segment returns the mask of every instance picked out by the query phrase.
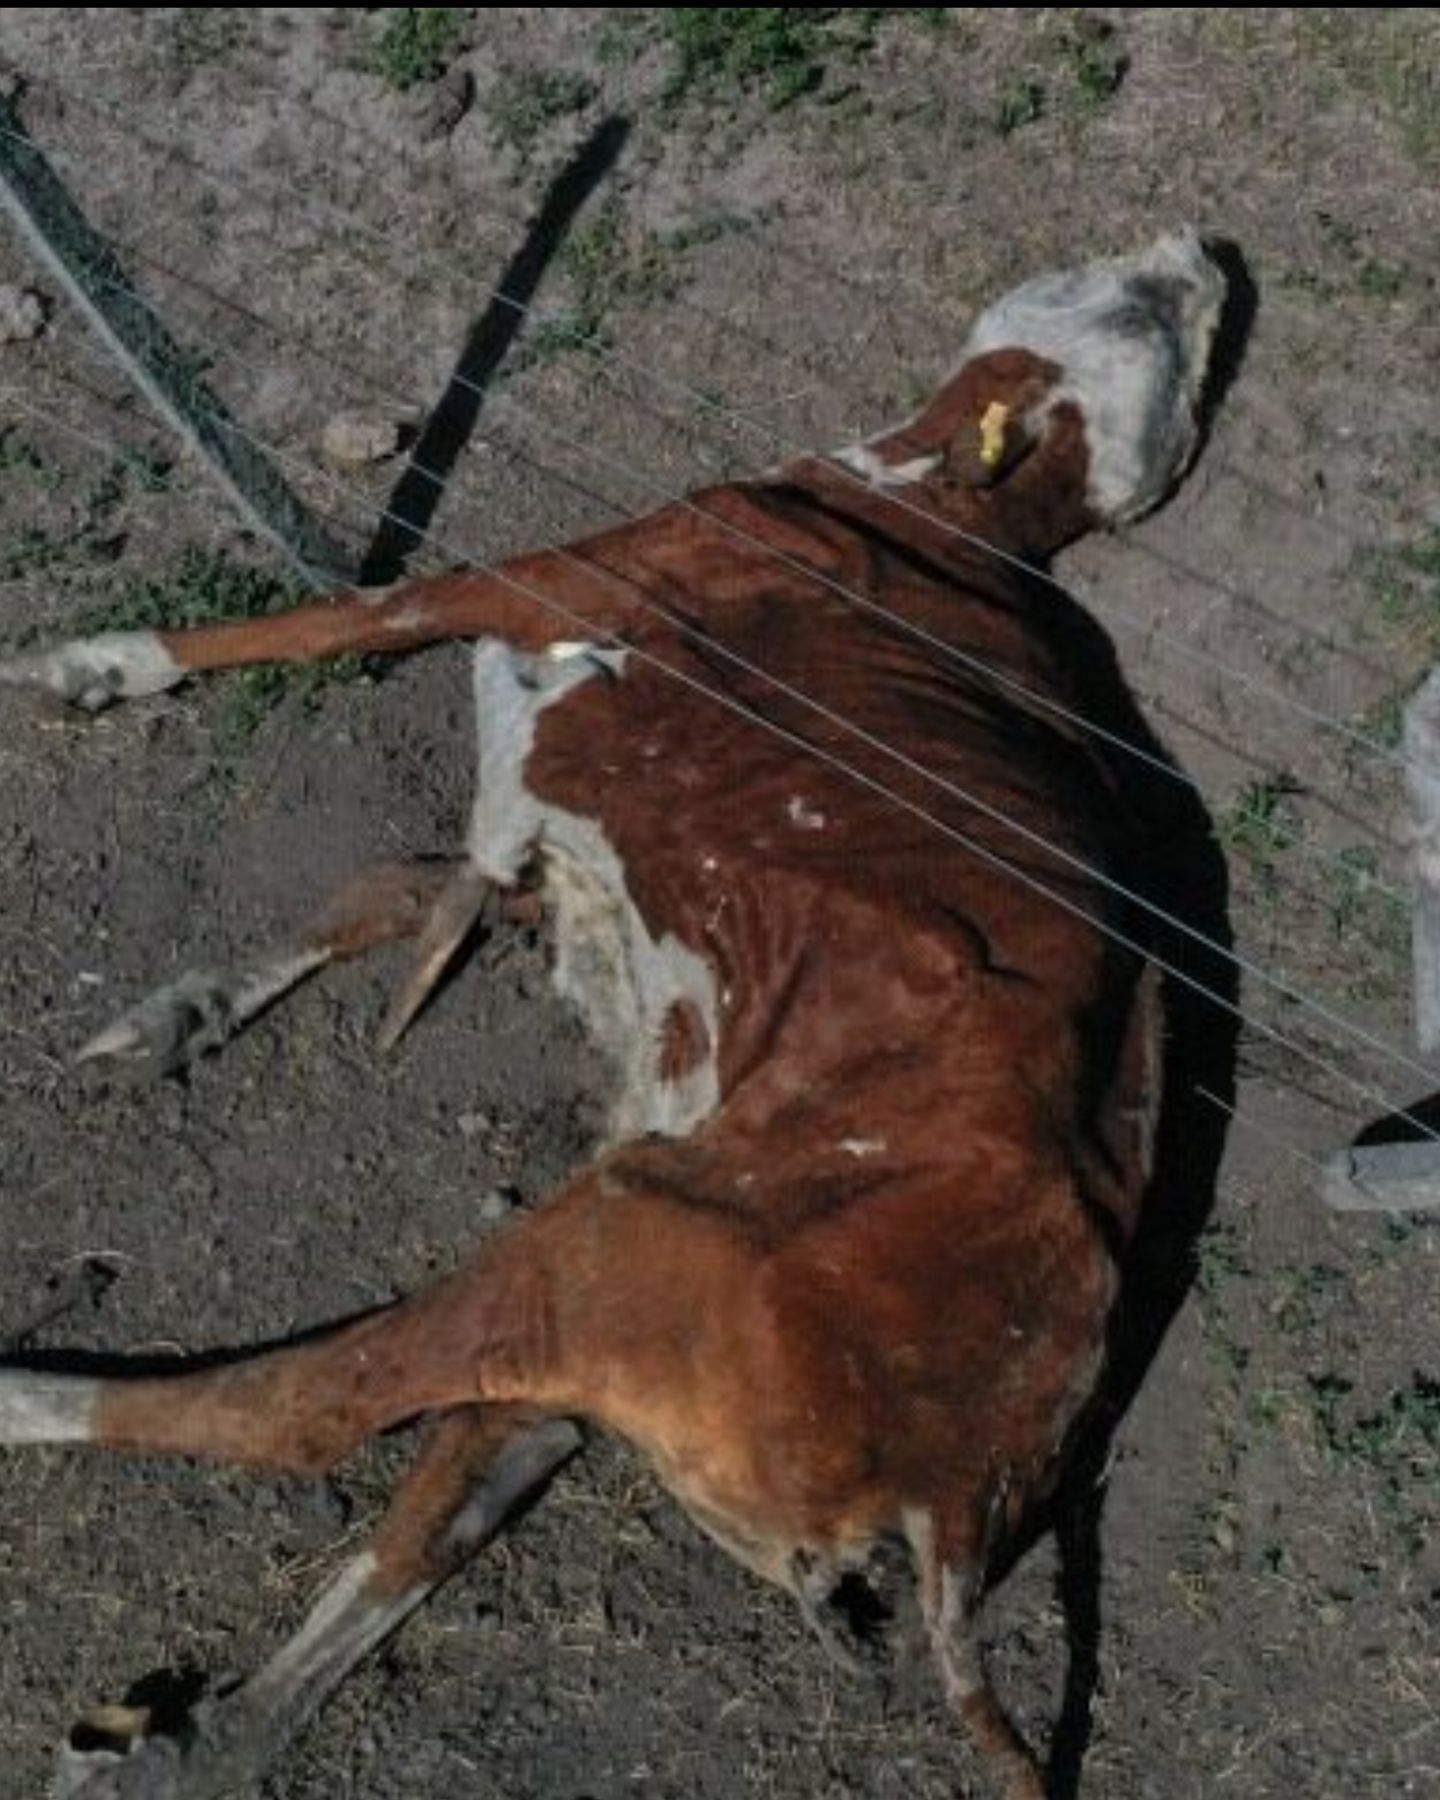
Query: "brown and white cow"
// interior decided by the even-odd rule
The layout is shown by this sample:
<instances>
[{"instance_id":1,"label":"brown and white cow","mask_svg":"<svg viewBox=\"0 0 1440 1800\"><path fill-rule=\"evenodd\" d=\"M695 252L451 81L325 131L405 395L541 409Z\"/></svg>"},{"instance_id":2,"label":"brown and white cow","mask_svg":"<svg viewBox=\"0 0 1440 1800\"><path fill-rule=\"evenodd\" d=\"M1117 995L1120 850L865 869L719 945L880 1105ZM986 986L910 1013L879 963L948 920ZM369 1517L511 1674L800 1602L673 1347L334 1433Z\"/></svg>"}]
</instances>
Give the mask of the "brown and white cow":
<instances>
[{"instance_id":1,"label":"brown and white cow","mask_svg":"<svg viewBox=\"0 0 1440 1800\"><path fill-rule=\"evenodd\" d=\"M709 491L574 545L239 624L92 638L0 664L0 678L88 705L161 690L200 670L472 638L480 781L466 851L447 878L394 866L365 876L297 942L243 970L184 977L101 1034L86 1053L172 1064L212 1044L324 961L406 933L421 938L420 970L389 1023L398 1032L488 896L538 890L552 925L555 986L578 1007L617 1071L606 1145L591 1163L432 1290L303 1343L198 1371L100 1381L13 1369L0 1373L0 1442L83 1442L320 1472L397 1421L430 1414L429 1438L380 1531L270 1666L197 1716L183 1743L139 1728L127 1751L68 1766L75 1794L201 1800L252 1776L359 1655L395 1626L578 1443L575 1421L592 1421L641 1447L684 1508L743 1563L794 1592L808 1610L887 1540L908 1545L945 1690L1013 1800L1042 1794L1041 1777L985 1681L975 1634L981 1593L1055 1486L1099 1382L1127 1244L1139 1218L1160 1094L1160 1006L1143 913L1125 899L1142 849L1127 757L1085 724L1092 701L1061 629L1071 604L1025 570L1098 524L1136 515L1163 495L1194 448L1196 402L1225 285L1193 233L1176 232L1139 255L1029 282L980 317L954 376L913 420L862 445Z\"/></svg>"}]
</instances>

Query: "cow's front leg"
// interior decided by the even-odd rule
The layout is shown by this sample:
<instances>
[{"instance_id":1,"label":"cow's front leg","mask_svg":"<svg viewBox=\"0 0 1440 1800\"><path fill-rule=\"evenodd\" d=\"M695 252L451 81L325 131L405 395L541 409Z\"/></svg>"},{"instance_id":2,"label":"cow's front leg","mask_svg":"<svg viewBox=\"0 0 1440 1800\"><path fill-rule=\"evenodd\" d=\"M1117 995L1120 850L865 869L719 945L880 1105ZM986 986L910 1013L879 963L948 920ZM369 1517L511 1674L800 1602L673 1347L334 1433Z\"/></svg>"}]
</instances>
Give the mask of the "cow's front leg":
<instances>
[{"instance_id":1,"label":"cow's front leg","mask_svg":"<svg viewBox=\"0 0 1440 1800\"><path fill-rule=\"evenodd\" d=\"M255 1782L353 1668L498 1530L509 1513L574 1453L582 1441L577 1427L563 1418L540 1419L515 1407L465 1406L444 1414L368 1549L348 1563L323 1593L297 1633L254 1675L226 1695L196 1704L173 1734L150 1734L145 1712L106 1706L79 1723L61 1748L55 1789L58 1800L215 1800Z\"/></svg>"},{"instance_id":2,"label":"cow's front leg","mask_svg":"<svg viewBox=\"0 0 1440 1800\"><path fill-rule=\"evenodd\" d=\"M65 640L45 649L0 656L0 687L30 689L93 712L117 701L157 694L205 672L270 663L312 662L345 655L394 655L447 639L499 638L530 654L576 638L605 640L633 625L644 612L640 592L623 573L623 530L593 541L610 549L587 557L584 547L517 558L493 570L463 570L310 602L286 612L167 630L112 631Z\"/></svg>"},{"instance_id":3,"label":"cow's front leg","mask_svg":"<svg viewBox=\"0 0 1440 1800\"><path fill-rule=\"evenodd\" d=\"M147 995L84 1045L77 1061L113 1060L142 1075L169 1073L223 1044L304 979L324 966L400 938L421 939L421 973L403 989L384 1031L385 1048L397 1038L396 1015L403 1012L402 1029L475 922L490 888L468 866L439 861L386 864L373 867L351 881L315 919L286 941L228 968L191 970Z\"/></svg>"}]
</instances>

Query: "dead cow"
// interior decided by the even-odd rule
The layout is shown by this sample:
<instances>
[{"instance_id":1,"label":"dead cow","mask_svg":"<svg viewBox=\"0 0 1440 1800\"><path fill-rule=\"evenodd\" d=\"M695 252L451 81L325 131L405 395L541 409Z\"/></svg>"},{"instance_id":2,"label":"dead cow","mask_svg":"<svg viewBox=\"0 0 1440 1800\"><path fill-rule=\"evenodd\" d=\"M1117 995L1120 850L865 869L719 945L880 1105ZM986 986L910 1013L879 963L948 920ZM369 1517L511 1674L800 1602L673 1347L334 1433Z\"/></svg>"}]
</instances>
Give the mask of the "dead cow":
<instances>
[{"instance_id":1,"label":"dead cow","mask_svg":"<svg viewBox=\"0 0 1440 1800\"><path fill-rule=\"evenodd\" d=\"M1225 284L1193 234L1181 231L1138 256L1027 283L980 317L956 373L913 420L863 444L697 495L576 545L233 625L95 637L0 664L0 676L87 706L160 691L201 670L472 638L480 784L465 856L441 882L420 868L373 871L292 945L231 974L185 977L103 1032L87 1052L172 1064L213 1043L325 961L407 933L420 938L419 969L386 1026L396 1036L489 897L537 889L553 927L554 980L616 1065L617 1086L604 1153L430 1291L301 1343L203 1370L101 1380L12 1369L0 1375L0 1439L12 1444L81 1442L322 1472L375 1432L430 1414L429 1438L379 1533L265 1670L197 1715L182 1741L152 1734L67 1769L73 1793L200 1800L251 1779L352 1663L398 1623L576 1446L578 1420L621 1433L646 1453L684 1509L743 1563L793 1592L807 1611L887 1541L908 1545L945 1690L1013 1800L1041 1796L1042 1779L986 1682L976 1641L985 1582L1053 1491L1100 1379L1124 1251L1139 1217L1159 1092L1159 989L1126 888L1135 848L1126 759L1083 725L1086 700L1053 625L1061 600L1025 569L1098 524L1133 517L1162 497L1193 451L1196 403Z\"/></svg>"}]
</instances>

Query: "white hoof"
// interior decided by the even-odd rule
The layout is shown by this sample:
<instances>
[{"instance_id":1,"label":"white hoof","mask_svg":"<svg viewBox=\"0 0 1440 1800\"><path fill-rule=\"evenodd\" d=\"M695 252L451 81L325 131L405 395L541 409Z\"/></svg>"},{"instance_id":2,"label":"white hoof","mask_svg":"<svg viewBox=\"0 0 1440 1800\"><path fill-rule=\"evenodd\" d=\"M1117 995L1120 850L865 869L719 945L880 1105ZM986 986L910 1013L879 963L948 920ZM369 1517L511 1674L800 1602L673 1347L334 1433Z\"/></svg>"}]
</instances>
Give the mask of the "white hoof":
<instances>
[{"instance_id":1,"label":"white hoof","mask_svg":"<svg viewBox=\"0 0 1440 1800\"><path fill-rule=\"evenodd\" d=\"M172 657L154 631L104 633L90 638L72 640L46 651L28 653L0 661L0 685L35 688L89 711L98 711L117 699L140 697L163 691L182 681L187 671Z\"/></svg>"}]
</instances>

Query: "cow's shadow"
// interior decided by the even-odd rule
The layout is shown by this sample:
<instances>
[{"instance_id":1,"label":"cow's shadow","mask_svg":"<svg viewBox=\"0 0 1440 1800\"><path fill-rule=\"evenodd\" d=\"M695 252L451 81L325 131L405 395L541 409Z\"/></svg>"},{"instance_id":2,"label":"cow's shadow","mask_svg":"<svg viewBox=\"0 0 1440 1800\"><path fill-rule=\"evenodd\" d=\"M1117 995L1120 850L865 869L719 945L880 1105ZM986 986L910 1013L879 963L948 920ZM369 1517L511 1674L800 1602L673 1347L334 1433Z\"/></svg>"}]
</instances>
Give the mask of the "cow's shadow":
<instances>
[{"instance_id":1,"label":"cow's shadow","mask_svg":"<svg viewBox=\"0 0 1440 1800\"><path fill-rule=\"evenodd\" d=\"M1052 1740L1049 1776L1050 1800L1074 1800L1089 1739L1102 1623L1102 1523L1113 1440L1196 1276L1198 1240L1212 1211L1234 1095L1239 1022L1237 968L1231 957L1227 870L1204 805L1193 788L1171 783L1167 810L1153 816L1150 850L1136 889L1177 923L1152 922L1148 945L1168 969L1162 980L1166 1037L1163 1065L1164 1090L1153 1170L1137 1235L1125 1255L1121 1300L1110 1330L1107 1373L1085 1440L1051 1512L1060 1558L1060 1597L1066 1619L1069 1659L1063 1707ZM1167 754L1136 717L1126 735L1161 759Z\"/></svg>"},{"instance_id":2,"label":"cow's shadow","mask_svg":"<svg viewBox=\"0 0 1440 1800\"><path fill-rule=\"evenodd\" d=\"M1073 667L1082 670L1088 691L1084 715L1161 765L1126 756L1118 767L1143 814L1142 850L1130 880L1147 905L1137 920L1164 974L1164 1092L1151 1177L1138 1233L1126 1253L1122 1295L1109 1336L1107 1374L1079 1454L1046 1517L1035 1530L1054 1529L1060 1558L1059 1591L1066 1620L1069 1660L1061 1712L1052 1737L1047 1784L1051 1800L1075 1800L1091 1735L1092 1706L1098 1684L1103 1582L1102 1528L1108 1468L1116 1434L1195 1278L1198 1240L1211 1212L1235 1094L1239 987L1228 904L1228 872L1204 801L1146 722L1118 667L1110 639L1074 602L1060 608L1057 624ZM1237 375L1254 312L1256 292L1236 248L1222 243L1208 247L1227 275L1229 297L1217 340L1202 416L1202 444L1221 397Z\"/></svg>"}]
</instances>

